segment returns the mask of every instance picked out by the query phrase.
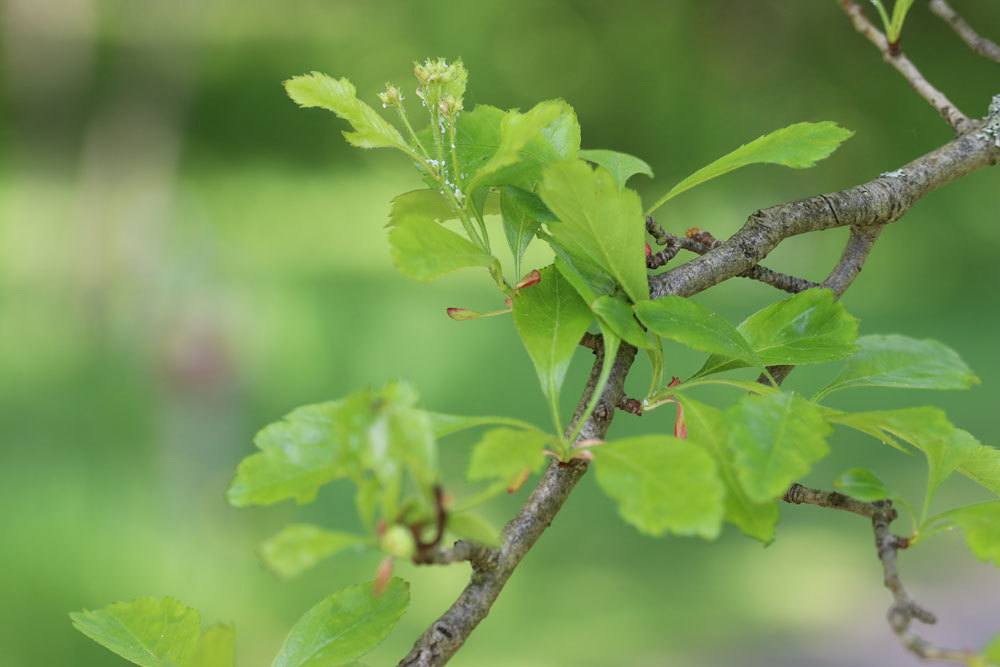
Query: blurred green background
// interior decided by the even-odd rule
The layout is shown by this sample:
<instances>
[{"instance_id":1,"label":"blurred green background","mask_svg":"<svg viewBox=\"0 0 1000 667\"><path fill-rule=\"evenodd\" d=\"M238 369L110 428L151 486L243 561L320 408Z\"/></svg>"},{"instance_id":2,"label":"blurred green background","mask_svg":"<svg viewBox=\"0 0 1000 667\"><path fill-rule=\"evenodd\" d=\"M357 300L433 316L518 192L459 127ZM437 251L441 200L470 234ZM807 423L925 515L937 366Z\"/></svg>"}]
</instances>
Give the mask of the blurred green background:
<instances>
[{"instance_id":1,"label":"blurred green background","mask_svg":"<svg viewBox=\"0 0 1000 667\"><path fill-rule=\"evenodd\" d=\"M836 155L810 171L752 168L673 201L659 219L677 234L693 224L727 236L756 208L865 181L948 141L948 128L848 25L834 2L480 0L463 2L1 0L0 141L0 654L5 667L124 665L71 629L66 612L148 594L177 596L212 619L236 622L240 665L267 666L293 620L327 592L372 576L376 555L343 555L289 585L262 569L253 553L258 542L292 519L352 527L349 489L333 485L311 506L236 511L224 503L223 490L256 429L300 404L338 397L360 386L405 377L421 391L425 406L446 412L506 414L548 423L532 369L507 318L457 324L443 315L447 305L486 309L499 305L484 273L464 272L431 285L410 284L391 268L383 227L392 195L418 186L415 174L393 153L349 149L332 114L297 110L279 87L283 78L313 69L350 77L370 103L387 78L410 87L411 61L429 56L463 57L472 75L466 108L477 102L525 108L544 98L563 97L577 108L586 147L622 149L647 159L658 177L634 182L648 201L695 168L765 131L801 120L833 119L858 133ZM643 537L617 519L614 508L586 478L454 664L474 666L912 665L883 622L888 600L864 521L811 508L785 508L777 542L765 549L728 529L718 543ZM895 331L943 340L958 349L984 380L972 393L938 395L869 391L833 400L846 408L938 404L985 442L998 443L1000 171L979 172L927 198L886 233L846 301L868 333ZM915 595L943 618L929 635L948 644L980 646L1000 627L1000 574L973 559L952 535L905 554L902 565ZM906 52L968 113L979 116L1000 86L1000 71L974 55L919 2L904 30ZM402 569L413 584L413 606L370 664L391 665L462 587L468 568ZM807 480L825 487L846 466L867 465L918 500L924 465L871 441L837 433L832 456ZM788 241L768 263L820 279L840 252L843 230ZM769 289L740 280L699 297L736 320L777 297ZM1000 3L954 0L980 30L1000 39ZM641 419L619 415L617 434L671 428L666 409ZM473 435L441 443L452 479L459 479ZM684 376L699 359L670 347L667 372ZM826 367L793 374L791 385L812 388L836 371ZM951 481L938 506L979 497L977 490ZM487 509L498 524L511 515L524 492ZM581 385L589 355L582 352L564 392ZM629 385L639 394L649 374L639 369ZM547 261L538 250L528 266Z\"/></svg>"}]
</instances>

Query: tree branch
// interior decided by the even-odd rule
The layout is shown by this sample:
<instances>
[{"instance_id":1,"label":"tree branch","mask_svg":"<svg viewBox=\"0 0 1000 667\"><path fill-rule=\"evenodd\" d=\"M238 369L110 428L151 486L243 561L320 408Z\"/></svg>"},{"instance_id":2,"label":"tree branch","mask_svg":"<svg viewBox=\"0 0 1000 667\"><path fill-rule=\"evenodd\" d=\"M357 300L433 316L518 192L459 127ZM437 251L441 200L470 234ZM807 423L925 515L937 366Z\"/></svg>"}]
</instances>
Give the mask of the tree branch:
<instances>
[{"instance_id":1,"label":"tree branch","mask_svg":"<svg viewBox=\"0 0 1000 667\"><path fill-rule=\"evenodd\" d=\"M741 275L764 258L784 239L804 233L848 226L860 229L894 222L903 216L917 201L930 192L972 172L1000 161L1000 94L994 100L985 124L975 123L976 131L971 131L895 171L886 173L867 183L839 192L809 198L768 208L752 214L737 233L705 254L683 265L650 278L652 298L671 294L685 296L693 295L734 276Z\"/></svg>"},{"instance_id":2,"label":"tree branch","mask_svg":"<svg viewBox=\"0 0 1000 667\"><path fill-rule=\"evenodd\" d=\"M884 584L894 598L887 615L888 622L904 647L922 659L966 664L977 655L969 651L943 648L928 642L911 629L914 620L933 625L937 620L935 616L915 602L908 594L898 573L897 556L899 550L909 548L909 538L896 536L891 531L891 524L898 516L890 501L863 502L840 493L814 489L798 484L793 484L782 498L786 502L794 504L807 504L851 512L869 518L872 523L877 554L883 568Z\"/></svg>"},{"instance_id":3,"label":"tree branch","mask_svg":"<svg viewBox=\"0 0 1000 667\"><path fill-rule=\"evenodd\" d=\"M931 84L905 55L896 51L882 32L877 29L865 16L861 7L853 0L839 0L841 6L851 21L856 30L868 39L882 54L884 61L894 67L908 82L915 92L931 105L956 132L962 133L970 129L970 120L940 91Z\"/></svg>"},{"instance_id":4,"label":"tree branch","mask_svg":"<svg viewBox=\"0 0 1000 667\"><path fill-rule=\"evenodd\" d=\"M994 42L980 35L944 0L931 0L929 6L932 12L949 24L958 35L974 52L995 62L1000 64L1000 47Z\"/></svg>"},{"instance_id":5,"label":"tree branch","mask_svg":"<svg viewBox=\"0 0 1000 667\"><path fill-rule=\"evenodd\" d=\"M407 656L399 663L400 667L433 667L444 665L463 644L468 636L485 617L514 570L551 522L587 468L587 461L574 459L568 462L552 462L516 517L506 525L501 535L501 546L486 558L472 560L473 571L471 580L454 603L417 641ZM619 351L609 380L594 411L581 430L579 440L602 439L608 430L617 404L624 396L623 385L636 353L635 347L623 344ZM580 415L595 388L602 361L602 353L599 353L576 414ZM566 433L573 431L572 423Z\"/></svg>"}]
</instances>

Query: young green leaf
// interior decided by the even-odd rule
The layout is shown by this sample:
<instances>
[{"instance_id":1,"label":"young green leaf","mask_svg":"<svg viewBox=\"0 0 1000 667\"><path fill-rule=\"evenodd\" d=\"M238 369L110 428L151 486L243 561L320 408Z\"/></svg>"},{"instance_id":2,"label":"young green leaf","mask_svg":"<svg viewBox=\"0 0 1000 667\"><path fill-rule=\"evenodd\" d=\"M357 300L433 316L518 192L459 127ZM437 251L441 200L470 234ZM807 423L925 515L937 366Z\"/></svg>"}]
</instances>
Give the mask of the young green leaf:
<instances>
[{"instance_id":1,"label":"young green leaf","mask_svg":"<svg viewBox=\"0 0 1000 667\"><path fill-rule=\"evenodd\" d=\"M609 296L605 295L599 297L591 303L591 308L598 317L614 331L616 335L637 348L647 349L653 348L653 344L637 321L630 305L621 297Z\"/></svg>"},{"instance_id":2,"label":"young green leaf","mask_svg":"<svg viewBox=\"0 0 1000 667\"><path fill-rule=\"evenodd\" d=\"M546 169L538 192L544 202L559 220L548 225L549 233L572 258L581 260L597 267L620 284L633 302L649 298L648 283L645 261L645 228L638 194L628 189L619 189L610 173L601 167L593 169L584 161L575 160L554 163Z\"/></svg>"},{"instance_id":3,"label":"young green leaf","mask_svg":"<svg viewBox=\"0 0 1000 667\"><path fill-rule=\"evenodd\" d=\"M790 484L809 472L813 464L826 456L829 450L826 440L831 431L822 413L815 405L793 393L780 392L767 395L747 395L725 413L730 427L728 446L734 455L740 480L750 499L757 502L764 502L781 497Z\"/></svg>"},{"instance_id":4,"label":"young green leaf","mask_svg":"<svg viewBox=\"0 0 1000 667\"><path fill-rule=\"evenodd\" d=\"M525 251L535 235L542 221L549 221L554 218L538 197L534 194L512 186L506 186L502 189L501 200L501 212L503 228L510 248L515 260L515 275L521 276L520 263Z\"/></svg>"},{"instance_id":5,"label":"young green leaf","mask_svg":"<svg viewBox=\"0 0 1000 667\"><path fill-rule=\"evenodd\" d=\"M313 501L320 487L343 474L338 464L343 454L343 444L334 425L353 419L356 411L362 409L353 402L336 401L297 408L281 421L268 425L255 436L254 443L260 452L247 457L239 464L236 475L227 492L228 502L237 507L272 504L293 498L299 505Z\"/></svg>"},{"instance_id":6,"label":"young green leaf","mask_svg":"<svg viewBox=\"0 0 1000 667\"><path fill-rule=\"evenodd\" d=\"M311 524L293 524L286 527L260 545L260 555L265 564L280 577L290 579L313 567L322 560L345 550L358 547L366 543L366 538L352 534L330 531Z\"/></svg>"},{"instance_id":7,"label":"young green leaf","mask_svg":"<svg viewBox=\"0 0 1000 667\"><path fill-rule=\"evenodd\" d=\"M959 508L945 513L940 517L954 523L962 530L966 543L973 554L983 561L991 562L1000 568L1000 501L994 501Z\"/></svg>"},{"instance_id":8,"label":"young green leaf","mask_svg":"<svg viewBox=\"0 0 1000 667\"><path fill-rule=\"evenodd\" d=\"M954 426L939 408L923 407L887 411L875 411L835 416L836 423L843 423L870 433L884 432L895 438L904 440L924 453L929 467L923 517L927 513L930 503L941 484L950 474L968 464L983 446L969 433Z\"/></svg>"},{"instance_id":9,"label":"young green leaf","mask_svg":"<svg viewBox=\"0 0 1000 667\"><path fill-rule=\"evenodd\" d=\"M201 632L200 616L197 610L187 607L173 598L155 598L147 597L128 602L118 602L99 610L78 612L69 614L74 627L86 636L125 659L142 667L172 667L187 665L196 653Z\"/></svg>"},{"instance_id":10,"label":"young green leaf","mask_svg":"<svg viewBox=\"0 0 1000 667\"><path fill-rule=\"evenodd\" d=\"M790 298L770 305L747 318L737 328L763 363L767 365L821 363L850 356L856 349L858 322L846 310L830 290L817 288L804 291ZM744 366L745 362L722 355L713 354L698 372L698 376Z\"/></svg>"},{"instance_id":11,"label":"young green leaf","mask_svg":"<svg viewBox=\"0 0 1000 667\"><path fill-rule=\"evenodd\" d=\"M968 458L959 467L959 472L989 490L994 494L1000 496L1000 449L987 445L981 444L970 452Z\"/></svg>"},{"instance_id":12,"label":"young green leaf","mask_svg":"<svg viewBox=\"0 0 1000 667\"><path fill-rule=\"evenodd\" d=\"M863 468L853 468L843 472L833 482L834 488L851 497L866 502L871 502L889 498L891 494L880 478L873 471Z\"/></svg>"},{"instance_id":13,"label":"young green leaf","mask_svg":"<svg viewBox=\"0 0 1000 667\"><path fill-rule=\"evenodd\" d=\"M817 394L817 399L839 390L856 387L882 387L948 390L968 389L980 381L954 350L934 340L919 340L899 335L871 335L858 338L858 351L848 359L841 373L828 385Z\"/></svg>"},{"instance_id":14,"label":"young green leaf","mask_svg":"<svg viewBox=\"0 0 1000 667\"><path fill-rule=\"evenodd\" d=\"M185 667L235 667L235 632L232 626L224 624L216 624L206 629L200 638L195 652L191 660Z\"/></svg>"},{"instance_id":15,"label":"young green leaf","mask_svg":"<svg viewBox=\"0 0 1000 667\"><path fill-rule=\"evenodd\" d=\"M303 108L319 107L329 110L350 123L354 131L343 133L346 140L352 145L363 148L392 147L413 155L413 151L393 125L388 122L371 107L357 98L355 87L346 78L336 79L324 74L313 72L309 74L294 77L285 82L285 88L290 98Z\"/></svg>"},{"instance_id":16,"label":"young green leaf","mask_svg":"<svg viewBox=\"0 0 1000 667\"><path fill-rule=\"evenodd\" d=\"M430 421L435 438L440 438L466 430L482 426L509 426L520 429L541 432L537 427L528 422L513 418L494 416L468 416L452 415L441 413L427 413Z\"/></svg>"},{"instance_id":17,"label":"young green leaf","mask_svg":"<svg viewBox=\"0 0 1000 667\"><path fill-rule=\"evenodd\" d=\"M458 218L458 214L450 202L436 189L417 189L398 195L391 202L389 227L397 226L411 220L424 221L429 220L437 222L441 222Z\"/></svg>"},{"instance_id":18,"label":"young green leaf","mask_svg":"<svg viewBox=\"0 0 1000 667\"><path fill-rule=\"evenodd\" d=\"M579 150L579 157L602 167L610 173L620 189L625 187L628 180L636 174L643 174L651 178L654 176L652 168L646 162L639 158L626 153L611 150L599 149Z\"/></svg>"},{"instance_id":19,"label":"young green leaf","mask_svg":"<svg viewBox=\"0 0 1000 667\"><path fill-rule=\"evenodd\" d=\"M737 526L743 533L768 545L773 541L779 514L777 502L755 502L748 497L739 480L732 453L728 448L728 427L723 413L715 407L703 403L681 394L678 398L684 407L690 442L705 449L714 459L726 491L725 504L725 520Z\"/></svg>"},{"instance_id":20,"label":"young green leaf","mask_svg":"<svg viewBox=\"0 0 1000 667\"><path fill-rule=\"evenodd\" d=\"M724 512L724 489L712 457L703 450L683 440L667 436L649 435L608 442L593 449L597 482L603 491L618 503L619 512L623 519L645 534L659 536L668 531L678 535L697 535L711 540L718 536Z\"/></svg>"},{"instance_id":21,"label":"young green leaf","mask_svg":"<svg viewBox=\"0 0 1000 667\"><path fill-rule=\"evenodd\" d=\"M558 403L559 392L572 357L592 318L590 310L577 293L553 267L549 266L541 270L541 282L518 291L513 298L513 316L515 325L536 369L543 392L548 399L557 430L561 430Z\"/></svg>"},{"instance_id":22,"label":"young green leaf","mask_svg":"<svg viewBox=\"0 0 1000 667\"><path fill-rule=\"evenodd\" d=\"M409 601L409 585L398 578L392 578L380 596L374 596L372 582L346 588L326 598L311 609L294 625L271 667L332 667L349 663L367 653L384 640L407 608Z\"/></svg>"},{"instance_id":23,"label":"young green leaf","mask_svg":"<svg viewBox=\"0 0 1000 667\"><path fill-rule=\"evenodd\" d=\"M497 528L478 513L466 510L468 511L455 512L448 515L447 526L448 531L458 538L491 547L500 547L500 534Z\"/></svg>"},{"instance_id":24,"label":"young green leaf","mask_svg":"<svg viewBox=\"0 0 1000 667\"><path fill-rule=\"evenodd\" d=\"M473 450L467 475L470 481L494 480L506 486L511 485L526 473L537 473L545 463L544 447L553 437L536 430L528 431L505 428L499 428L487 432Z\"/></svg>"},{"instance_id":25,"label":"young green leaf","mask_svg":"<svg viewBox=\"0 0 1000 667\"><path fill-rule=\"evenodd\" d=\"M756 363L756 355L744 337L727 321L715 312L689 299L677 296L665 296L654 301L646 300L637 303L635 309L637 317L656 335L678 342L693 349L743 361L750 365Z\"/></svg>"},{"instance_id":26,"label":"young green leaf","mask_svg":"<svg viewBox=\"0 0 1000 667\"><path fill-rule=\"evenodd\" d=\"M648 215L671 199L700 184L750 164L765 163L776 164L798 169L810 167L831 154L844 141L854 133L841 127L830 121L814 123L805 122L794 124L770 133L746 144L693 173L676 185L647 210Z\"/></svg>"},{"instance_id":27,"label":"young green leaf","mask_svg":"<svg viewBox=\"0 0 1000 667\"><path fill-rule=\"evenodd\" d=\"M482 267L499 271L499 263L495 258L470 241L430 219L408 218L389 232L392 260L400 272L412 279L420 281L431 281L455 270L468 267Z\"/></svg>"}]
</instances>

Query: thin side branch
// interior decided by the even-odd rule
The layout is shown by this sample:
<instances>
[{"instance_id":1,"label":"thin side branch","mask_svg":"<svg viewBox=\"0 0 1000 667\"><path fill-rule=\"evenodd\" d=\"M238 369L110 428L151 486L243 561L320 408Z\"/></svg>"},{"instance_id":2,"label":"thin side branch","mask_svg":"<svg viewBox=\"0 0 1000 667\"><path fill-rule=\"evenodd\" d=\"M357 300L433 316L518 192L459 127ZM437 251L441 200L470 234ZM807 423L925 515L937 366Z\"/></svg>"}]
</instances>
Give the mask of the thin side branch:
<instances>
[{"instance_id":1,"label":"thin side branch","mask_svg":"<svg viewBox=\"0 0 1000 667\"><path fill-rule=\"evenodd\" d=\"M851 512L869 518L872 524L877 555L882 565L885 587L891 592L893 600L887 615L888 622L904 647L922 659L967 664L976 654L970 651L938 647L920 636L911 628L914 620L933 625L937 620L935 616L914 601L907 592L899 575L897 560L898 552L909 547L909 539L895 535L891 531L891 523L896 519L897 514L890 501L864 502L836 492L818 490L794 483L782 498L785 502L796 504L807 504Z\"/></svg>"},{"instance_id":2,"label":"thin side branch","mask_svg":"<svg viewBox=\"0 0 1000 667\"><path fill-rule=\"evenodd\" d=\"M1000 64L1000 45L980 35L944 0L931 0L929 6L932 12L949 24L962 40L976 53L995 62Z\"/></svg>"},{"instance_id":3,"label":"thin side branch","mask_svg":"<svg viewBox=\"0 0 1000 667\"><path fill-rule=\"evenodd\" d=\"M881 53L884 61L894 67L907 81L916 93L931 105L956 132L961 133L971 129L970 120L940 91L929 82L912 62L902 53L894 54L885 35L866 18L862 8L853 0L839 0L842 8L856 30L867 38Z\"/></svg>"}]
</instances>

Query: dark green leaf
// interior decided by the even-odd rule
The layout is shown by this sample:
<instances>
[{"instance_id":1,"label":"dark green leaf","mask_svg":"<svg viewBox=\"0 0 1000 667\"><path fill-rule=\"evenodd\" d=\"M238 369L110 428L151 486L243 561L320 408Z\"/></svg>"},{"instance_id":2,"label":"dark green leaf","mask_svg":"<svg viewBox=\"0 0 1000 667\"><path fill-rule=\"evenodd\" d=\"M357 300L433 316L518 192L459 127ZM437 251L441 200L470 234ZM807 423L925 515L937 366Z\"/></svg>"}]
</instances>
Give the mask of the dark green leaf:
<instances>
[{"instance_id":1,"label":"dark green leaf","mask_svg":"<svg viewBox=\"0 0 1000 667\"><path fill-rule=\"evenodd\" d=\"M593 449L597 482L604 492L617 502L621 517L645 534L659 536L668 531L680 535L696 535L712 540L719 534L724 511L724 489L713 460L704 450L685 441L668 436L650 435L608 442Z\"/></svg>"},{"instance_id":2,"label":"dark green leaf","mask_svg":"<svg viewBox=\"0 0 1000 667\"><path fill-rule=\"evenodd\" d=\"M590 310L577 293L553 267L549 266L541 270L541 280L537 284L518 290L513 299L513 316L516 327L536 369L543 392L547 398L558 430L560 426L558 402L559 392L572 357L592 318Z\"/></svg>"},{"instance_id":3,"label":"dark green leaf","mask_svg":"<svg viewBox=\"0 0 1000 667\"><path fill-rule=\"evenodd\" d=\"M586 162L575 160L552 164L545 170L538 194L560 221L548 225L549 233L574 260L586 262L599 267L621 285L633 302L648 298L648 283L645 259L645 226L638 194L628 189L620 190L607 170L599 167L594 171Z\"/></svg>"},{"instance_id":4,"label":"dark green leaf","mask_svg":"<svg viewBox=\"0 0 1000 667\"><path fill-rule=\"evenodd\" d=\"M532 193L511 186L507 186L502 189L501 202L501 212L504 231L510 248L515 259L515 274L521 276L520 263L525 251L535 235L542 221L552 217L538 197Z\"/></svg>"},{"instance_id":5,"label":"dark green leaf","mask_svg":"<svg viewBox=\"0 0 1000 667\"><path fill-rule=\"evenodd\" d=\"M899 335L874 335L858 338L858 352L848 360L844 368L836 379L819 392L817 398L842 389L862 386L948 390L967 389L980 381L954 350L934 340L918 340Z\"/></svg>"},{"instance_id":6,"label":"dark green leaf","mask_svg":"<svg viewBox=\"0 0 1000 667\"><path fill-rule=\"evenodd\" d=\"M628 180L635 174L643 174L651 178L654 176L652 168L646 162L639 158L626 153L611 150L599 149L579 150L579 157L605 168L613 177L619 188L624 188Z\"/></svg>"},{"instance_id":7,"label":"dark green leaf","mask_svg":"<svg viewBox=\"0 0 1000 667\"><path fill-rule=\"evenodd\" d=\"M359 584L342 590L328 597L309 610L292 628L271 667L333 667L350 662L367 653L384 640L407 608L409 601L409 585L398 578L393 578L380 596L373 595L373 583Z\"/></svg>"},{"instance_id":8,"label":"dark green leaf","mask_svg":"<svg viewBox=\"0 0 1000 667\"><path fill-rule=\"evenodd\" d=\"M591 308L598 317L614 331L617 336L634 346L644 349L649 349L653 347L653 343L649 339L646 333L636 320L632 308L622 297L600 296L591 303Z\"/></svg>"},{"instance_id":9,"label":"dark green leaf","mask_svg":"<svg viewBox=\"0 0 1000 667\"><path fill-rule=\"evenodd\" d=\"M281 578L290 579L313 567L322 560L339 552L365 544L367 540L361 536L327 530L311 524L293 524L286 527L260 545L260 555L267 566Z\"/></svg>"},{"instance_id":10,"label":"dark green leaf","mask_svg":"<svg viewBox=\"0 0 1000 667\"><path fill-rule=\"evenodd\" d=\"M781 497L791 483L808 473L814 463L826 456L829 450L825 439L832 432L822 413L815 405L793 393L779 392L767 395L747 395L725 413L730 428L729 447L734 455L740 480L750 499L760 503Z\"/></svg>"},{"instance_id":11,"label":"dark green leaf","mask_svg":"<svg viewBox=\"0 0 1000 667\"><path fill-rule=\"evenodd\" d=\"M797 123L770 133L746 144L693 173L675 186L656 202L646 213L653 212L669 200L700 184L745 166L757 163L771 163L799 169L810 167L828 156L853 133L829 121L814 123Z\"/></svg>"}]
</instances>

